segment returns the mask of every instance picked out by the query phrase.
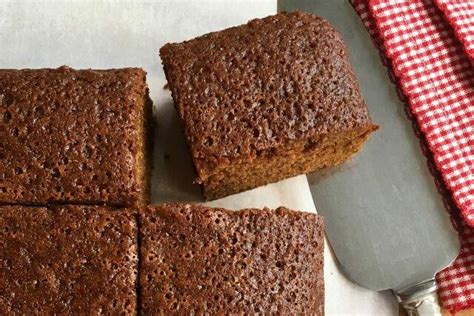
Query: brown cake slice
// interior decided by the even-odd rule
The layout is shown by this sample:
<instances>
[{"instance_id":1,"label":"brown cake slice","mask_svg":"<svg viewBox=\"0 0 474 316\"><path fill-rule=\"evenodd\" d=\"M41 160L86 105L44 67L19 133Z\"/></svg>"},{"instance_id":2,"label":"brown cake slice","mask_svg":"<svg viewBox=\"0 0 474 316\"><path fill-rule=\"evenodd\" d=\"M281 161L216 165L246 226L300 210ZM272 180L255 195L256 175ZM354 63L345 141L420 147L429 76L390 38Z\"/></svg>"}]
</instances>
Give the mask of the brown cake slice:
<instances>
[{"instance_id":1,"label":"brown cake slice","mask_svg":"<svg viewBox=\"0 0 474 316\"><path fill-rule=\"evenodd\" d=\"M281 207L276 210L262 209L249 209L234 211L187 204L165 204L160 206L150 206L141 216L141 265L140 269L141 307L143 314L171 315L176 314L185 315L280 314L284 315L293 314L324 315L323 248L323 221L318 215L294 211Z\"/></svg>"},{"instance_id":2,"label":"brown cake slice","mask_svg":"<svg viewBox=\"0 0 474 316\"><path fill-rule=\"evenodd\" d=\"M68 206L48 208L17 206L2 206L0 212L0 315L55 315L136 314L137 256L137 227L135 218L128 210L118 211L103 207L81 206Z\"/></svg>"},{"instance_id":3,"label":"brown cake slice","mask_svg":"<svg viewBox=\"0 0 474 316\"><path fill-rule=\"evenodd\" d=\"M104 204L121 206L147 203L149 194L149 141L146 130L151 120L151 102L148 96L145 73L142 69L134 68L103 70L76 70L66 67L55 69L0 70L0 132L2 140L0 144L0 204L14 203L36 205L49 203Z\"/></svg>"},{"instance_id":4,"label":"brown cake slice","mask_svg":"<svg viewBox=\"0 0 474 316\"><path fill-rule=\"evenodd\" d=\"M214 199L289 177L342 163L360 150L370 134L378 128L371 120L349 61L347 49L339 33L324 19L307 13L291 12L254 20L243 25L212 33L181 43L166 44L160 51L165 73L181 120L197 173L197 182L202 184L206 199Z\"/></svg>"}]
</instances>

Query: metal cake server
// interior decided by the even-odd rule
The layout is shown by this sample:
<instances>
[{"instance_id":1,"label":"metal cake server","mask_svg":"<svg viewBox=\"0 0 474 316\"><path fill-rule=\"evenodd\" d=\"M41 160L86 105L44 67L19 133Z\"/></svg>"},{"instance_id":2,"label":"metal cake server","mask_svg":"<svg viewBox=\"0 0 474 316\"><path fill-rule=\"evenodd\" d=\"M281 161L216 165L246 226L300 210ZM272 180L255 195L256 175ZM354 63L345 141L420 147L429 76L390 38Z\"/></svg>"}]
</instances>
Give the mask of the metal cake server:
<instances>
[{"instance_id":1,"label":"metal cake server","mask_svg":"<svg viewBox=\"0 0 474 316\"><path fill-rule=\"evenodd\" d=\"M342 34L348 46L352 63L373 120L381 129L373 134L361 153L347 163L341 166L309 175L308 180L318 212L326 217L327 236L343 271L349 279L362 286L377 291L392 289L410 315L439 313L436 291L435 273L450 264L459 253L459 242L448 216L411 125L397 96L395 87L391 82L368 33L348 0L305 0L299 1L279 0L279 10L290 10L300 9L312 12L329 20Z\"/></svg>"}]
</instances>

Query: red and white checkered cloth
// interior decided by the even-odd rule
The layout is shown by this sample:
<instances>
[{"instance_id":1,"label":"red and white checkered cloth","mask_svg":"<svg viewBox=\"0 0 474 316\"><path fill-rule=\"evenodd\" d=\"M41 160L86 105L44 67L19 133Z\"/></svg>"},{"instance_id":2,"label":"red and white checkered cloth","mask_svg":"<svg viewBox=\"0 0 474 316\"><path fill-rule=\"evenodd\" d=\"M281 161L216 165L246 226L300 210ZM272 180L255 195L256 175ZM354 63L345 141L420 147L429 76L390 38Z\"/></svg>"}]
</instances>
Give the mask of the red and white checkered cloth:
<instances>
[{"instance_id":1,"label":"red and white checkered cloth","mask_svg":"<svg viewBox=\"0 0 474 316\"><path fill-rule=\"evenodd\" d=\"M462 44L466 52L473 62L474 58L474 2L467 0L462 1L444 0L434 0L438 7L443 13L451 25L455 32L458 39Z\"/></svg>"},{"instance_id":2,"label":"red and white checkered cloth","mask_svg":"<svg viewBox=\"0 0 474 316\"><path fill-rule=\"evenodd\" d=\"M460 212L465 222L457 225L462 245L461 254L453 265L438 274L439 296L443 307L453 312L474 307L474 229L468 226L474 226L474 66L474 25L474 2L447 0L352 0L353 5L384 56L390 61L389 66L396 77L399 88L408 101L410 110L430 149L434 163Z\"/></svg>"}]
</instances>

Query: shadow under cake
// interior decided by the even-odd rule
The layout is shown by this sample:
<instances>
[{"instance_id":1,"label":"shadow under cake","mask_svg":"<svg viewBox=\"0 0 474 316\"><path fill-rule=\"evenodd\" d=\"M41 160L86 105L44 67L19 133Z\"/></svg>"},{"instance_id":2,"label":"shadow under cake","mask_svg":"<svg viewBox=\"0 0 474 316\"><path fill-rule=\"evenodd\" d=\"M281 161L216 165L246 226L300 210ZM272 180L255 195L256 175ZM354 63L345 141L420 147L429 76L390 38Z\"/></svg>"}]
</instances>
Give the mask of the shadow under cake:
<instances>
[{"instance_id":1,"label":"shadow under cake","mask_svg":"<svg viewBox=\"0 0 474 316\"><path fill-rule=\"evenodd\" d=\"M105 207L83 206L57 206L48 208L19 206L0 206L0 315L37 314L43 315L64 314L117 314L134 315L136 311L136 286L138 266L137 225L135 217L130 210L124 209L119 211Z\"/></svg>"},{"instance_id":2,"label":"shadow under cake","mask_svg":"<svg viewBox=\"0 0 474 316\"><path fill-rule=\"evenodd\" d=\"M307 13L291 12L253 20L243 25L208 34L180 43L167 44L161 48L160 54L175 106L180 116L197 174L196 182L201 183L206 199L215 199L289 177L342 163L360 150L370 134L378 128L371 120L349 61L346 47L339 33L324 19Z\"/></svg>"},{"instance_id":3,"label":"shadow under cake","mask_svg":"<svg viewBox=\"0 0 474 316\"><path fill-rule=\"evenodd\" d=\"M140 215L141 262L140 267L141 309L144 314L254 314L259 313L324 315L324 281L323 272L324 238L322 218L316 214L294 211L281 207L275 210L263 209L249 209L234 211L197 205L171 203L158 206L149 206Z\"/></svg>"},{"instance_id":4,"label":"shadow under cake","mask_svg":"<svg viewBox=\"0 0 474 316\"><path fill-rule=\"evenodd\" d=\"M147 136L152 117L152 103L148 96L145 71L138 68L99 70L75 70L64 66L57 69L0 70L0 108L2 141L0 145L0 174L2 178L0 185L0 204L44 205L49 203L98 204L121 206L140 204L144 205L149 201L150 154L151 140Z\"/></svg>"}]
</instances>

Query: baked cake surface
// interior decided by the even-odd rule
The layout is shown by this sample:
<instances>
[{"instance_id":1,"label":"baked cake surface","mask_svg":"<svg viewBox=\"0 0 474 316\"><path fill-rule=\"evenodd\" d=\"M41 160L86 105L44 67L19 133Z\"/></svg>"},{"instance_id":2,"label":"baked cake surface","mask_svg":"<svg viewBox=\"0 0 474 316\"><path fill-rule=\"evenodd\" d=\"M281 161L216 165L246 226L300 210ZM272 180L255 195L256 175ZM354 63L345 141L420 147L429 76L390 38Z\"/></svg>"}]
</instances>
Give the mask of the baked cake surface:
<instances>
[{"instance_id":1,"label":"baked cake surface","mask_svg":"<svg viewBox=\"0 0 474 316\"><path fill-rule=\"evenodd\" d=\"M266 209L247 209L239 211L232 211L185 204L166 204L159 206L150 206L141 215L141 232L142 254L140 279L141 293L141 309L144 314L248 314L263 313L323 315L324 309L323 252L323 222L318 215L294 211L281 207L274 211Z\"/></svg>"},{"instance_id":2,"label":"baked cake surface","mask_svg":"<svg viewBox=\"0 0 474 316\"><path fill-rule=\"evenodd\" d=\"M167 44L161 48L160 53L175 105L183 122L184 130L197 172L197 182L203 183L206 198L214 198L237 192L294 175L341 163L358 151L369 134L377 128L372 122L349 61L346 47L339 33L324 19L307 13L293 12L279 14L261 19L252 20L247 24L212 33L181 43ZM274 157L282 157L278 163L274 161ZM268 172L262 165L273 169Z\"/></svg>"},{"instance_id":3,"label":"baked cake surface","mask_svg":"<svg viewBox=\"0 0 474 316\"><path fill-rule=\"evenodd\" d=\"M103 70L76 70L66 67L55 69L0 70L0 131L2 138L0 145L0 200L0 204L15 203L41 205L52 202L91 204L103 203L120 206L146 202L149 196L146 127L151 115L151 102L148 97L146 82L146 74L142 69L134 68Z\"/></svg>"},{"instance_id":4,"label":"baked cake surface","mask_svg":"<svg viewBox=\"0 0 474 316\"><path fill-rule=\"evenodd\" d=\"M81 206L70 206L47 208L16 206L1 206L0 214L0 315L21 314L37 314L46 315L61 314L132 314L136 313L137 243L137 227L135 219L127 210L119 211L103 207Z\"/></svg>"}]
</instances>

